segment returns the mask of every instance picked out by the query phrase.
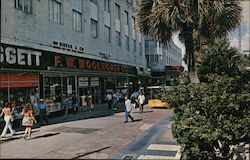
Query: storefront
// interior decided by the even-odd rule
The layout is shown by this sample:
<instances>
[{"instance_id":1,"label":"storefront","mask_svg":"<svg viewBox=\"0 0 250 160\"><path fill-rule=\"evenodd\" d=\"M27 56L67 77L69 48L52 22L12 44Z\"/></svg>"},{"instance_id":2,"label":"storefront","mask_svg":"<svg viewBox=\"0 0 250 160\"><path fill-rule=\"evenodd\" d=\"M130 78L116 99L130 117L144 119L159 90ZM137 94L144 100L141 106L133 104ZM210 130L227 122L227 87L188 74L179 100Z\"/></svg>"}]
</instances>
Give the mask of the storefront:
<instances>
[{"instance_id":1,"label":"storefront","mask_svg":"<svg viewBox=\"0 0 250 160\"><path fill-rule=\"evenodd\" d=\"M0 75L0 91L1 103L0 105L2 106L4 101L7 101L12 102L18 105L29 102L30 98L30 95L36 95L38 94L39 82L39 75L35 73L23 72L18 73L12 72L11 73L5 72L1 72Z\"/></svg>"},{"instance_id":2,"label":"storefront","mask_svg":"<svg viewBox=\"0 0 250 160\"><path fill-rule=\"evenodd\" d=\"M19 103L28 103L31 95L36 95L37 99L44 98L48 104L49 103L51 112L61 110L62 95L71 96L75 96L79 98L82 94L92 94L94 98L95 103L103 103L107 88L115 90L121 85L128 83L129 79L128 77L136 77L136 67L113 63L92 59L81 57L67 55L46 51L5 44L0 44L0 65L1 69L0 76L0 88L1 102L6 101L12 101L14 100Z\"/></svg>"},{"instance_id":3,"label":"storefront","mask_svg":"<svg viewBox=\"0 0 250 160\"><path fill-rule=\"evenodd\" d=\"M166 85L175 85L179 83L179 77L183 71L184 69L184 67L182 66L166 66L166 76L167 74L166 79Z\"/></svg>"}]
</instances>

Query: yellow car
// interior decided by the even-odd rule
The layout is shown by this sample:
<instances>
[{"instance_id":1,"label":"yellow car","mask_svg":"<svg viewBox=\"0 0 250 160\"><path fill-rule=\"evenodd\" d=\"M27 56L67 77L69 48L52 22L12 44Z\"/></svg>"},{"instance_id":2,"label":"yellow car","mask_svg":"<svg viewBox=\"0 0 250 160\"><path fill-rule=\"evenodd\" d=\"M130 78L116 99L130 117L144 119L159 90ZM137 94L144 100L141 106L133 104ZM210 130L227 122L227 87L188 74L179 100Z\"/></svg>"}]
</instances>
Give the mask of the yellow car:
<instances>
[{"instance_id":1,"label":"yellow car","mask_svg":"<svg viewBox=\"0 0 250 160\"><path fill-rule=\"evenodd\" d=\"M165 102L160 99L155 97L156 94L159 93L162 88L164 88L168 90L171 90L171 87L167 86L149 86L151 87L147 87L148 95L149 93L148 106L151 107L161 107L166 108L168 106L167 102Z\"/></svg>"},{"instance_id":2,"label":"yellow car","mask_svg":"<svg viewBox=\"0 0 250 160\"><path fill-rule=\"evenodd\" d=\"M148 106L151 107L167 107L167 103L162 101L163 100L157 99L149 99L148 102Z\"/></svg>"}]
</instances>

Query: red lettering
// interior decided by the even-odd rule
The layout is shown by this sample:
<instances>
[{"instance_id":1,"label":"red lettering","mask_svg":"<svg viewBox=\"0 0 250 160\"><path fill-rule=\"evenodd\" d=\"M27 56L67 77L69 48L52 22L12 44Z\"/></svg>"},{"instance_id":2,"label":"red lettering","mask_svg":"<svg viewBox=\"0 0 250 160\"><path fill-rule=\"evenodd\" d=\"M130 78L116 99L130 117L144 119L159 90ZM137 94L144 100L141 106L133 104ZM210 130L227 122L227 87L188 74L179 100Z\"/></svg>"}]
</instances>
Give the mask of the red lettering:
<instances>
[{"instance_id":1,"label":"red lettering","mask_svg":"<svg viewBox=\"0 0 250 160\"><path fill-rule=\"evenodd\" d=\"M119 72L119 66L117 65L115 65L115 72Z\"/></svg>"},{"instance_id":2,"label":"red lettering","mask_svg":"<svg viewBox=\"0 0 250 160\"><path fill-rule=\"evenodd\" d=\"M101 70L100 64L101 63L97 62L97 70L101 71L99 70Z\"/></svg>"},{"instance_id":3,"label":"red lettering","mask_svg":"<svg viewBox=\"0 0 250 160\"><path fill-rule=\"evenodd\" d=\"M59 56L55 56L55 67L56 67L60 66L61 62L61 57Z\"/></svg>"},{"instance_id":4,"label":"red lettering","mask_svg":"<svg viewBox=\"0 0 250 160\"><path fill-rule=\"evenodd\" d=\"M125 73L128 73L128 68L126 67L124 67Z\"/></svg>"},{"instance_id":5,"label":"red lettering","mask_svg":"<svg viewBox=\"0 0 250 160\"><path fill-rule=\"evenodd\" d=\"M85 69L85 60L81 59L79 59L79 68L81 69Z\"/></svg>"},{"instance_id":6,"label":"red lettering","mask_svg":"<svg viewBox=\"0 0 250 160\"><path fill-rule=\"evenodd\" d=\"M105 67L106 71L110 71L110 67L109 69L110 65L109 64L105 64Z\"/></svg>"},{"instance_id":7,"label":"red lettering","mask_svg":"<svg viewBox=\"0 0 250 160\"><path fill-rule=\"evenodd\" d=\"M121 66L121 72L126 73L128 73L128 68L124 66Z\"/></svg>"},{"instance_id":8,"label":"red lettering","mask_svg":"<svg viewBox=\"0 0 250 160\"><path fill-rule=\"evenodd\" d=\"M87 69L91 69L91 63L88 59L86 62L86 67Z\"/></svg>"},{"instance_id":9,"label":"red lettering","mask_svg":"<svg viewBox=\"0 0 250 160\"><path fill-rule=\"evenodd\" d=\"M97 69L97 66L95 61L92 61L92 69L95 70Z\"/></svg>"},{"instance_id":10,"label":"red lettering","mask_svg":"<svg viewBox=\"0 0 250 160\"><path fill-rule=\"evenodd\" d=\"M67 57L66 60L68 69L69 68L75 68L76 66L74 64L74 59L72 58Z\"/></svg>"},{"instance_id":11,"label":"red lettering","mask_svg":"<svg viewBox=\"0 0 250 160\"><path fill-rule=\"evenodd\" d=\"M121 72L120 67L121 66L117 66L117 72Z\"/></svg>"},{"instance_id":12,"label":"red lettering","mask_svg":"<svg viewBox=\"0 0 250 160\"><path fill-rule=\"evenodd\" d=\"M110 64L110 71L113 72L114 72L114 65Z\"/></svg>"},{"instance_id":13,"label":"red lettering","mask_svg":"<svg viewBox=\"0 0 250 160\"><path fill-rule=\"evenodd\" d=\"M105 63L101 63L101 70L104 71L105 71L105 65L106 67Z\"/></svg>"}]
</instances>

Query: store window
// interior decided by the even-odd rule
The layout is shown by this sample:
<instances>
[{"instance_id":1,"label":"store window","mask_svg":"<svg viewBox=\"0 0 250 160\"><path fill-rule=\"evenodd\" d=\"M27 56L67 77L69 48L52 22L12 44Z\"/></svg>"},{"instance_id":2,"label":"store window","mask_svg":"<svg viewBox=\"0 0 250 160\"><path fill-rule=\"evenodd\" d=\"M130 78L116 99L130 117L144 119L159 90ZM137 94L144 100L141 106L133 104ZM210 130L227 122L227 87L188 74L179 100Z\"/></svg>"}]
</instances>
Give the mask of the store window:
<instances>
[{"instance_id":1,"label":"store window","mask_svg":"<svg viewBox=\"0 0 250 160\"><path fill-rule=\"evenodd\" d=\"M35 97L36 101L38 101L40 97L39 96L39 76L36 74L31 74L27 72L22 72L18 73L0 73L0 108L3 107L4 102L10 102L16 105L16 110L20 113L22 109L22 105L26 104L26 103L30 102L30 98L33 94Z\"/></svg>"},{"instance_id":2,"label":"store window","mask_svg":"<svg viewBox=\"0 0 250 160\"><path fill-rule=\"evenodd\" d=\"M62 96L71 96L76 94L76 81L75 76L64 77L58 76L45 76L44 79L44 92L45 90L44 96L45 96L44 98L54 102L61 102L62 98Z\"/></svg>"},{"instance_id":3,"label":"store window","mask_svg":"<svg viewBox=\"0 0 250 160\"><path fill-rule=\"evenodd\" d=\"M62 81L63 79L60 77L44 77L44 93L45 97L43 98L50 100L48 101L61 102L63 90L64 89L66 88L63 88Z\"/></svg>"}]
</instances>

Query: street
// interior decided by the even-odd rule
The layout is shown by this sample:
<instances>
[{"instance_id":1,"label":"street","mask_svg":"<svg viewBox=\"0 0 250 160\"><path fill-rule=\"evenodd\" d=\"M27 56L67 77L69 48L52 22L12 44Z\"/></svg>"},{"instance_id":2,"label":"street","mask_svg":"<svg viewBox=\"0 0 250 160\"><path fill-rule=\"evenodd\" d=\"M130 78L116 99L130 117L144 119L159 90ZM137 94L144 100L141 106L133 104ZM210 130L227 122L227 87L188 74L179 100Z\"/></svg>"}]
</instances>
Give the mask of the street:
<instances>
[{"instance_id":1,"label":"street","mask_svg":"<svg viewBox=\"0 0 250 160\"><path fill-rule=\"evenodd\" d=\"M137 108L132 115L135 119L135 122L123 123L124 119L124 113L121 107L116 111L107 111L107 107L101 105L96 107L96 111L91 112L81 112L76 115L71 115L71 117L78 117L77 120L53 124L33 129L32 139L26 140L22 138L23 129L13 136L1 141L1 158L21 158L68 159L106 159L110 158L119 159L137 159L156 158L153 156L149 156L145 154L161 155L161 153L156 151L160 144L173 144L173 147L166 150L162 152L165 156L168 155L174 157L178 148L174 151L172 150L176 148L175 142L171 135L170 124L170 118L173 113L168 109L161 109L145 107L144 113L139 113ZM85 119L87 114L91 114L94 118L88 117L90 118ZM151 148L154 151L147 151ZM84 119L80 119L80 117L85 117Z\"/></svg>"}]
</instances>

